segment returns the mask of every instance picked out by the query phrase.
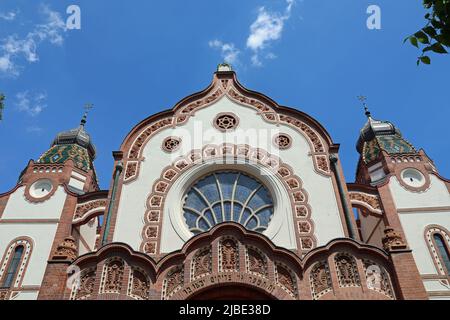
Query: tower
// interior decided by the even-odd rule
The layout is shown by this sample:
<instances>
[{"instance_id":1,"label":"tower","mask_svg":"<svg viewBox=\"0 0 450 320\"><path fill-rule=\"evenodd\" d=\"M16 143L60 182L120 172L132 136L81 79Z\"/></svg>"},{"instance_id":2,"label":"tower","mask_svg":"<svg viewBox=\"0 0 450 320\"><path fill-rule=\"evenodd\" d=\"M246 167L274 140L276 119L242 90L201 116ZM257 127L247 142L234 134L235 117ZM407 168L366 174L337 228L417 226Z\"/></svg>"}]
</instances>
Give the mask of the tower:
<instances>
[{"instance_id":1,"label":"tower","mask_svg":"<svg viewBox=\"0 0 450 320\"><path fill-rule=\"evenodd\" d=\"M357 150L360 154L356 177L356 183L353 188L365 189L365 192L374 195L374 199L379 199L382 213L372 212L363 207L359 207L359 230L363 241L380 247L392 252L411 252L417 267L412 267L412 261L409 261L411 270L406 267L412 279L417 274L430 298L438 298L450 295L450 265L449 261L450 243L450 185L449 180L442 178L433 162L422 149L418 149L405 139L398 127L388 121L375 120L366 107L367 122L361 131L357 144ZM355 204L358 200L354 196ZM406 254L403 258L408 259Z\"/></svg>"},{"instance_id":2,"label":"tower","mask_svg":"<svg viewBox=\"0 0 450 320\"><path fill-rule=\"evenodd\" d=\"M0 195L0 232L1 236L0 247L0 252L5 253L2 258L0 273L2 297L6 299L36 299L40 291L46 270L47 261L55 255L78 255L78 249L77 238L72 236L72 216L79 196L85 193L98 190L98 186L93 162L95 158L95 148L90 137L85 128L87 113L82 118L80 125L76 128L58 133L48 150L41 155L37 161L31 159L20 175L17 185L7 193Z\"/></svg>"}]
</instances>

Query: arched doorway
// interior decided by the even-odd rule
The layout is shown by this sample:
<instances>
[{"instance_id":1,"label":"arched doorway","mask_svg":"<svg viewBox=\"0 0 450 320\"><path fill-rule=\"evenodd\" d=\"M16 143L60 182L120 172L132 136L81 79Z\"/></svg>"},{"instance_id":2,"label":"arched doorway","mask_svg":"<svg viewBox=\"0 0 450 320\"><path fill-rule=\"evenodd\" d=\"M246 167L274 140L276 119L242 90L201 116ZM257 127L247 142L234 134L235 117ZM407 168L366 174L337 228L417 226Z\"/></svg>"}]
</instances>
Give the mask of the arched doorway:
<instances>
[{"instance_id":1,"label":"arched doorway","mask_svg":"<svg viewBox=\"0 0 450 320\"><path fill-rule=\"evenodd\" d=\"M187 298L187 300L275 300L276 298L260 289L253 287L245 285L221 285L210 287L195 293Z\"/></svg>"}]
</instances>

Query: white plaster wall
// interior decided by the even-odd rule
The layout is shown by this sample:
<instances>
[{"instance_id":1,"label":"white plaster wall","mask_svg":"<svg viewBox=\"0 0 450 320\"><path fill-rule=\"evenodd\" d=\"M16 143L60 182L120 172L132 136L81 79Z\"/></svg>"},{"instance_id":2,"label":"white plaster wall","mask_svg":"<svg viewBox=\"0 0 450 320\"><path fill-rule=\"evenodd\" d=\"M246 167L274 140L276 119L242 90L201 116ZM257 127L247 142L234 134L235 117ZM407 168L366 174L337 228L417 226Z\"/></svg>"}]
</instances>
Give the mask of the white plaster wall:
<instances>
[{"instance_id":1,"label":"white plaster wall","mask_svg":"<svg viewBox=\"0 0 450 320\"><path fill-rule=\"evenodd\" d=\"M0 224L0 254L2 257L11 241L19 237L30 237L33 241L33 250L31 254L27 269L23 278L22 286L40 286L43 278L52 245L55 235L57 227L57 223L35 224L25 223L9 224Z\"/></svg>"},{"instance_id":2,"label":"white plaster wall","mask_svg":"<svg viewBox=\"0 0 450 320\"><path fill-rule=\"evenodd\" d=\"M413 251L413 255L419 270L420 274L439 274L434 265L432 258L425 240L424 233L427 226L434 224L442 226L449 230L450 228L450 211L441 211L437 212L425 212L403 213L399 214L400 218L408 243Z\"/></svg>"},{"instance_id":3,"label":"white plaster wall","mask_svg":"<svg viewBox=\"0 0 450 320\"><path fill-rule=\"evenodd\" d=\"M248 144L254 147L260 147L275 155L279 155L285 163L291 166L303 182L303 187L307 191L312 209L312 216L315 226L315 235L318 241L318 245L323 245L335 238L344 236L343 226L339 215L337 202L331 178L321 176L314 171L312 159L308 154L310 150L309 144L302 134L285 125L276 126L266 122L257 113L254 109L239 105L224 96L213 105L200 110L185 125L175 128L166 128L154 136L147 144L143 152L145 159L142 163L139 178L123 187L118 209L118 218L113 240L127 243L135 249L139 249L142 239L141 234L144 221L145 204L154 182L159 178L163 169L174 161L175 157L187 154L192 148L199 149L205 144L221 144L225 142L236 144ZM212 121L219 112L232 112L240 118L239 130L232 134L225 135L212 128ZM293 140L291 149L281 151L272 147L272 136L280 131L289 134ZM183 140L182 147L171 155L161 150L162 141L169 136L180 136ZM272 134L268 134L257 141L249 141L248 137L251 130L261 130L265 132L273 130ZM191 142L191 136L204 136L204 140L197 143ZM168 207L166 203L164 215L167 213ZM162 229L163 233L173 231ZM274 243L282 247L284 243ZM203 134L199 129L203 125Z\"/></svg>"},{"instance_id":4,"label":"white plaster wall","mask_svg":"<svg viewBox=\"0 0 450 320\"><path fill-rule=\"evenodd\" d=\"M31 203L24 197L25 187L21 187L11 194L1 219L59 219L63 208L66 197L65 189L59 185L58 188L51 198L43 202L35 203Z\"/></svg>"},{"instance_id":5,"label":"white plaster wall","mask_svg":"<svg viewBox=\"0 0 450 320\"><path fill-rule=\"evenodd\" d=\"M395 176L391 178L389 185L391 193L393 195L395 206L396 204L397 209L412 208L441 207L450 206L450 194L444 182L432 174L430 174L431 186L424 192L412 192L403 187L399 182Z\"/></svg>"}]
</instances>

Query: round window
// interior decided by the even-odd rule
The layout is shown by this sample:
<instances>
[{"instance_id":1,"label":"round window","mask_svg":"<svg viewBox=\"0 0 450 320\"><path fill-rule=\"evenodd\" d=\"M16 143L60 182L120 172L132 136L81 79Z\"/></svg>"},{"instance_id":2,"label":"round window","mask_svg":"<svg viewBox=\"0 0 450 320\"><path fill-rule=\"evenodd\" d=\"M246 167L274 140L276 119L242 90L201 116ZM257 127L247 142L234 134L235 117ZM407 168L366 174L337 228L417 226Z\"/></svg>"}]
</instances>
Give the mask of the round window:
<instances>
[{"instance_id":1,"label":"round window","mask_svg":"<svg viewBox=\"0 0 450 320\"><path fill-rule=\"evenodd\" d=\"M412 187L417 188L422 187L426 183L424 175L418 170L412 168L408 168L403 171L401 175L402 180L408 185Z\"/></svg>"},{"instance_id":2,"label":"round window","mask_svg":"<svg viewBox=\"0 0 450 320\"><path fill-rule=\"evenodd\" d=\"M46 196L52 191L53 187L52 183L50 180L46 179L43 179L39 180L34 183L33 184L30 189L30 195L35 198L42 198Z\"/></svg>"},{"instance_id":3,"label":"round window","mask_svg":"<svg viewBox=\"0 0 450 320\"><path fill-rule=\"evenodd\" d=\"M190 231L195 234L207 231L217 224L228 221L233 221L242 225L246 228L253 231L262 232L266 230L273 215L273 203L271 195L265 186L260 182L254 178L244 173L231 171L221 171L209 175L201 179L193 184L185 195L183 207L183 215L186 223Z\"/></svg>"}]
</instances>

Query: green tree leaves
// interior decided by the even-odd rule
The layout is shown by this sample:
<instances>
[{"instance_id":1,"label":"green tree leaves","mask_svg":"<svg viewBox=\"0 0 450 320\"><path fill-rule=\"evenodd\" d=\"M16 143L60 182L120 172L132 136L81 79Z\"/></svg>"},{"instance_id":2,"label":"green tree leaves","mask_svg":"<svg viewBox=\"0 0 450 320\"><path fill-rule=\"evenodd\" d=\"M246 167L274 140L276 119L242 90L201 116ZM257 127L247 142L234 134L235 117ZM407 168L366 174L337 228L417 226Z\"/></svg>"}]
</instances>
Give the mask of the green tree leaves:
<instances>
[{"instance_id":1,"label":"green tree leaves","mask_svg":"<svg viewBox=\"0 0 450 320\"><path fill-rule=\"evenodd\" d=\"M428 21L425 27L405 39L404 42L409 40L410 44L422 50L422 55L417 58L417 66L421 63L426 64L431 64L431 58L424 53L431 52L441 54L447 54L448 52L446 48L450 48L450 0L423 0L423 4L426 10L432 10L426 13L425 18Z\"/></svg>"}]
</instances>

